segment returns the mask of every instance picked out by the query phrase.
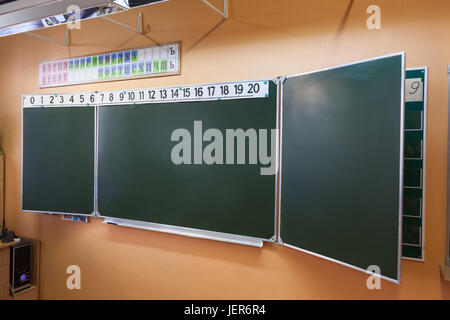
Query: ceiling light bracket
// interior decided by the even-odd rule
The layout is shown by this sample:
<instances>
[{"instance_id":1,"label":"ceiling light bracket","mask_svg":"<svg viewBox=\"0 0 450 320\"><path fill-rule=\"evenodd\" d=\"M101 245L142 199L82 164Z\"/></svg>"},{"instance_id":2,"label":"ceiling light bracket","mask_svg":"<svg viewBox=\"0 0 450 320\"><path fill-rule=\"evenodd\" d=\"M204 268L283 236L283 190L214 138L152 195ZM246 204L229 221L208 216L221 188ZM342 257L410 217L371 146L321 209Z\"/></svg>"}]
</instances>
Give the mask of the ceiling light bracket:
<instances>
[{"instance_id":1,"label":"ceiling light bracket","mask_svg":"<svg viewBox=\"0 0 450 320\"><path fill-rule=\"evenodd\" d=\"M202 0L202 2L206 4L209 8L213 9L214 11L220 15L225 19L228 18L228 0L224 0L224 6L223 11L222 11L218 9L207 0Z\"/></svg>"},{"instance_id":2,"label":"ceiling light bracket","mask_svg":"<svg viewBox=\"0 0 450 320\"><path fill-rule=\"evenodd\" d=\"M101 18L103 19L119 26L138 33L141 34L143 34L147 32L148 30L143 28L143 16L142 12L139 12L137 18L137 27L135 28L119 22L107 17L103 16Z\"/></svg>"},{"instance_id":3,"label":"ceiling light bracket","mask_svg":"<svg viewBox=\"0 0 450 320\"><path fill-rule=\"evenodd\" d=\"M66 28L64 42L52 39L41 35L30 32L25 32L25 34L33 37L48 41L61 45L69 47L70 45L70 33L69 28Z\"/></svg>"}]
</instances>

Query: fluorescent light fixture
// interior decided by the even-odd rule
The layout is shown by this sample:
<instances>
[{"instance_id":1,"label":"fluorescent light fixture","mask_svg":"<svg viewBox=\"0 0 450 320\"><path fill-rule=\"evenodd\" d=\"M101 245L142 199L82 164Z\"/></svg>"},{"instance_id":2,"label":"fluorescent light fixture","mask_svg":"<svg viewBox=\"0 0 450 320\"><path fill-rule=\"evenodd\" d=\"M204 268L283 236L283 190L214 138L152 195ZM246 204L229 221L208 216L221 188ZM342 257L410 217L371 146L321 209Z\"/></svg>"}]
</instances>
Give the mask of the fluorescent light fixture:
<instances>
[{"instance_id":1,"label":"fluorescent light fixture","mask_svg":"<svg viewBox=\"0 0 450 320\"><path fill-rule=\"evenodd\" d=\"M108 6L109 2L108 0L68 0L38 1L32 6L24 7L25 3L20 0L18 1L9 3L4 6L9 6L15 5L14 8L4 9L4 12L0 16L0 28L2 28L43 19L46 18L64 14L68 12L70 7L78 7L80 11L91 8Z\"/></svg>"},{"instance_id":2,"label":"fluorescent light fixture","mask_svg":"<svg viewBox=\"0 0 450 320\"><path fill-rule=\"evenodd\" d=\"M169 1L167 0L113 0L114 3L122 7L130 9L133 8L149 5L159 3Z\"/></svg>"},{"instance_id":3,"label":"fluorescent light fixture","mask_svg":"<svg viewBox=\"0 0 450 320\"><path fill-rule=\"evenodd\" d=\"M108 0L34 0L0 0L0 37L56 26L70 22L77 21L74 16L79 14L79 19L82 20L104 16L124 11L128 9L167 1L169 0L116 0L112 1ZM79 6L80 12L69 11L72 6Z\"/></svg>"},{"instance_id":4,"label":"fluorescent light fixture","mask_svg":"<svg viewBox=\"0 0 450 320\"><path fill-rule=\"evenodd\" d=\"M25 22L18 24L1 28L0 31L0 37L26 32L32 31L55 26L63 24L70 22L76 21L73 16L77 13L72 12L70 13L65 13L47 17L28 22ZM118 7L112 6L100 6L81 10L79 14L80 20L83 20L107 15L119 12L123 10ZM0 20L1 22L1 15Z\"/></svg>"}]
</instances>

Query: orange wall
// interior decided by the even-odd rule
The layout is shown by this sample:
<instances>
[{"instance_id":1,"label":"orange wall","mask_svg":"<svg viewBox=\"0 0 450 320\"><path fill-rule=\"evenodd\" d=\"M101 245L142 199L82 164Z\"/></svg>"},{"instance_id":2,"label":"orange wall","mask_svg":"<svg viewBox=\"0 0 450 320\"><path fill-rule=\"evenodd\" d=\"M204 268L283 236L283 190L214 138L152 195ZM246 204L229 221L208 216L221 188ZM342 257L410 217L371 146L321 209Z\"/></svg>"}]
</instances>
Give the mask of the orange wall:
<instances>
[{"instance_id":1,"label":"orange wall","mask_svg":"<svg viewBox=\"0 0 450 320\"><path fill-rule=\"evenodd\" d=\"M8 225L20 235L41 239L41 297L45 299L114 298L186 299L236 299L371 298L403 299L418 298L450 298L450 283L441 280L439 265L443 263L445 254L447 96L447 66L450 62L450 1L446 0L356 0L348 16L344 17L349 1L324 0L320 1L294 0L230 0L230 19L222 23L220 17L198 0L171 0L170 2L143 8L145 23L150 26L150 33L139 35L100 19L82 22L82 28L71 32L72 45L68 48L24 35L18 35L0 39L0 58L2 63L0 105L0 144L6 154L6 209ZM148 87L263 78L303 72L400 51L406 51L407 67L429 66L428 132L426 191L426 263L404 261L402 267L402 285L382 281L382 290L368 290L365 285L367 276L351 269L277 245L267 244L263 249L101 224L101 219L91 219L89 224L62 221L60 217L20 212L21 160L21 95L27 93L69 92ZM38 86L38 61L148 45L182 40L182 72L181 76L115 82L40 90ZM366 9L369 4L379 4L382 10L382 30L370 31L366 28ZM82 289L70 291L65 286L67 265L80 265L82 273ZM56 27L38 33L57 39L63 40L64 27ZM134 26L137 10L111 17Z\"/></svg>"}]
</instances>

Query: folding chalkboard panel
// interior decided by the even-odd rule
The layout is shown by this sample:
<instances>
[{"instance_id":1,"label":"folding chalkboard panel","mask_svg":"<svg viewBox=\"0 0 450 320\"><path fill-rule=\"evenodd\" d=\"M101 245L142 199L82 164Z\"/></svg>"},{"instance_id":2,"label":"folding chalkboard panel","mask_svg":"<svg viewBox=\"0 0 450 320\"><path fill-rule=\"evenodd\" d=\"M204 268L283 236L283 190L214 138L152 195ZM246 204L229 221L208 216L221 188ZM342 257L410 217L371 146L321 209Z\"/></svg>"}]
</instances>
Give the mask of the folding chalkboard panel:
<instances>
[{"instance_id":1,"label":"folding chalkboard panel","mask_svg":"<svg viewBox=\"0 0 450 320\"><path fill-rule=\"evenodd\" d=\"M193 127L195 121L202 121L202 133L211 128L216 128L224 134L223 141L225 147L225 129L269 129L275 129L277 116L277 85L270 80L268 97L258 98L201 101L131 105L100 106L98 114L98 210L101 217L123 219L136 222L133 226L139 226L143 222L251 237L268 240L274 236L275 188L275 175L260 175L260 164L244 164L194 164L194 145L196 138ZM192 135L192 164L176 164L172 161L171 154L177 142L171 141L172 133L178 129L187 129ZM203 147L210 143L204 142Z\"/></svg>"},{"instance_id":2,"label":"folding chalkboard panel","mask_svg":"<svg viewBox=\"0 0 450 320\"><path fill-rule=\"evenodd\" d=\"M22 210L27 211L34 211L50 213L64 213L90 215L94 213L94 175L95 109L91 107L54 107L48 108L32 107L23 109L23 145L22 182Z\"/></svg>"},{"instance_id":3,"label":"folding chalkboard panel","mask_svg":"<svg viewBox=\"0 0 450 320\"><path fill-rule=\"evenodd\" d=\"M402 180L402 132L404 64L403 53L287 78L282 88L282 139L280 227L281 242L285 244L364 271L371 265L379 266L382 277L400 281L400 235Z\"/></svg>"}]
</instances>

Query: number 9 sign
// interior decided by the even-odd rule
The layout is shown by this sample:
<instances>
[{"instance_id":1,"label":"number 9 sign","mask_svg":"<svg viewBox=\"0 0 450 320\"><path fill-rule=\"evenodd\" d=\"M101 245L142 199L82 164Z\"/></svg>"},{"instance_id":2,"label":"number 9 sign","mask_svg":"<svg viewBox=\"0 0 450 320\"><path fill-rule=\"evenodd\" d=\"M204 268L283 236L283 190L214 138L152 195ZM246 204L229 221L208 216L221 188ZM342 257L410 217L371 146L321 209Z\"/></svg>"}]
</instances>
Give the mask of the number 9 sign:
<instances>
[{"instance_id":1,"label":"number 9 sign","mask_svg":"<svg viewBox=\"0 0 450 320\"><path fill-rule=\"evenodd\" d=\"M422 78L410 78L405 80L405 101L408 102L419 101L423 101L423 83L421 79Z\"/></svg>"}]
</instances>

